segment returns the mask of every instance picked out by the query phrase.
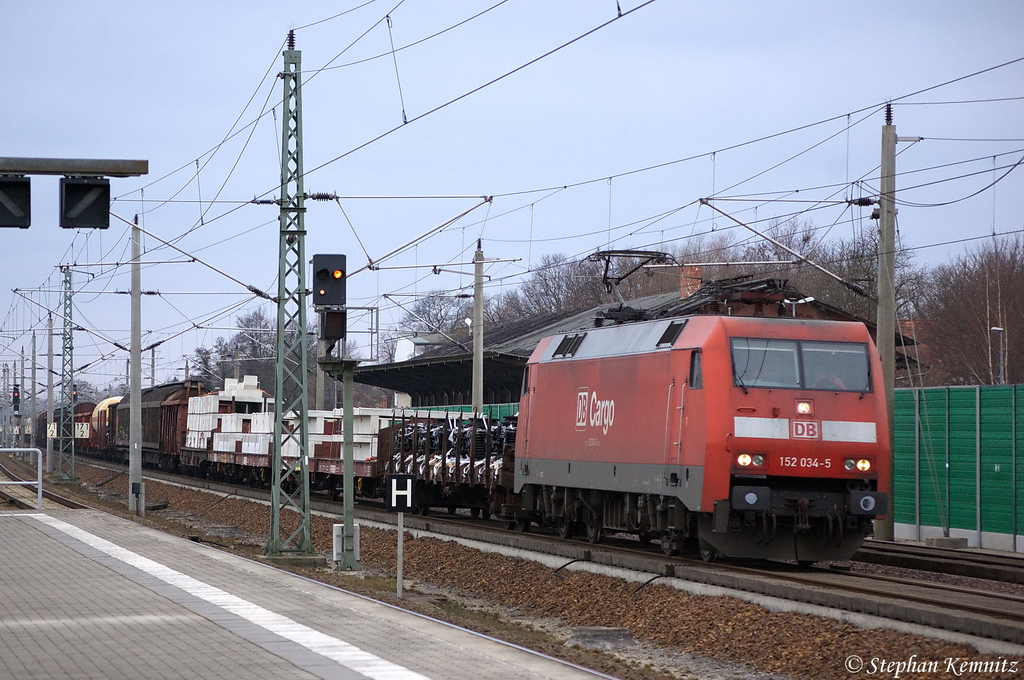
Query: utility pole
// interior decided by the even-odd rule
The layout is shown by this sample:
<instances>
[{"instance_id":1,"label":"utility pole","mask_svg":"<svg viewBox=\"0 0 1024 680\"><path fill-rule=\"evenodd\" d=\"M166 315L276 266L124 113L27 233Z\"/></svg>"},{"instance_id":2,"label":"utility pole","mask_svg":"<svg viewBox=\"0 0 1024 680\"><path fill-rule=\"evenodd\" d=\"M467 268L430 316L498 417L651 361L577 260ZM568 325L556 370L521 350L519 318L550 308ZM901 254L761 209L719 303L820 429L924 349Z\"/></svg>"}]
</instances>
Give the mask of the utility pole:
<instances>
[{"instance_id":1,"label":"utility pole","mask_svg":"<svg viewBox=\"0 0 1024 680\"><path fill-rule=\"evenodd\" d=\"M882 129L879 208L878 274L877 336L876 341L881 360L888 425L889 451L893 451L894 437L895 338L896 332L895 276L896 172L895 162L897 141L922 141L919 137L898 138L893 124L892 104L886 106L886 122ZM888 475L890 488L888 512L884 519L877 523L877 539L889 541L894 540L894 521L893 492L895 480L895 469L894 456L890 455Z\"/></svg>"},{"instance_id":2,"label":"utility pole","mask_svg":"<svg viewBox=\"0 0 1024 680\"><path fill-rule=\"evenodd\" d=\"M11 394L8 370L8 364L3 363L3 373L2 400L0 400L0 406L2 406L2 422L0 422L0 430L2 430L2 437L0 437L4 447L9 447L10 443L9 438L10 434L11 412Z\"/></svg>"},{"instance_id":3,"label":"utility pole","mask_svg":"<svg viewBox=\"0 0 1024 680\"><path fill-rule=\"evenodd\" d=\"M28 442L25 436L25 431L24 424L27 420L22 416L19 404L19 410L17 414L18 435L16 439L16 446L28 446L30 442ZM25 373L25 355L23 345L20 354L19 388L23 394L26 386Z\"/></svg>"},{"instance_id":4,"label":"utility pole","mask_svg":"<svg viewBox=\"0 0 1024 680\"><path fill-rule=\"evenodd\" d=\"M301 113L301 52L296 50L294 31L290 31L283 57L283 102L280 212L275 389L275 416L272 473L271 525L266 550L268 556L277 557L285 553L312 555L308 459L309 449L308 416L306 297L304 238L304 196ZM299 515L298 527L289 533L282 528L281 511L289 508ZM295 419L295 427L285 427L288 415ZM293 458L286 462L282 456L286 449Z\"/></svg>"},{"instance_id":5,"label":"utility pole","mask_svg":"<svg viewBox=\"0 0 1024 680\"><path fill-rule=\"evenodd\" d=\"M63 324L61 366L61 411L57 434L59 445L59 451L56 471L58 479L65 481L75 480L74 401L73 346L72 293L72 271L70 266L64 266L63 310Z\"/></svg>"},{"instance_id":6,"label":"utility pole","mask_svg":"<svg viewBox=\"0 0 1024 680\"><path fill-rule=\"evenodd\" d=\"M478 238L477 249L474 256L474 314L472 330L473 340L473 361L472 404L475 418L482 415L483 394L483 271L484 257L481 240Z\"/></svg>"},{"instance_id":7,"label":"utility pole","mask_svg":"<svg viewBox=\"0 0 1024 680\"><path fill-rule=\"evenodd\" d=\"M337 569L344 571L357 571L361 568L356 559L355 548L354 501L354 451L353 447L354 437L354 369L357 362L347 358L344 339L341 344L343 383L343 503L344 516L343 525L344 548L341 561L337 565Z\"/></svg>"},{"instance_id":8,"label":"utility pole","mask_svg":"<svg viewBox=\"0 0 1024 680\"><path fill-rule=\"evenodd\" d=\"M325 371L318 361L316 371L315 396L314 409L325 409ZM323 339L317 339L317 357L325 355L325 345Z\"/></svg>"},{"instance_id":9,"label":"utility pole","mask_svg":"<svg viewBox=\"0 0 1024 680\"><path fill-rule=\"evenodd\" d=\"M29 393L30 429L29 435L26 440L27 442L26 446L32 447L35 446L33 439L36 435L35 430L37 409L36 411L37 372L37 352L36 335L33 331L31 342L31 389Z\"/></svg>"},{"instance_id":10,"label":"utility pole","mask_svg":"<svg viewBox=\"0 0 1024 680\"><path fill-rule=\"evenodd\" d=\"M53 366L53 360L54 356L53 347L53 320L52 315L48 315L48 319L47 323L48 329L47 335L48 341L47 386L47 432L43 433L46 443L46 473L53 473L56 468L53 449L53 439L49 435L49 428L54 422L53 377L54 373Z\"/></svg>"},{"instance_id":11,"label":"utility pole","mask_svg":"<svg viewBox=\"0 0 1024 680\"><path fill-rule=\"evenodd\" d=\"M141 448L142 434L141 389L142 375L141 354L141 256L140 232L137 215L132 230L131 305L129 401L129 510L140 516L145 515L145 493L142 478L142 452Z\"/></svg>"}]
</instances>

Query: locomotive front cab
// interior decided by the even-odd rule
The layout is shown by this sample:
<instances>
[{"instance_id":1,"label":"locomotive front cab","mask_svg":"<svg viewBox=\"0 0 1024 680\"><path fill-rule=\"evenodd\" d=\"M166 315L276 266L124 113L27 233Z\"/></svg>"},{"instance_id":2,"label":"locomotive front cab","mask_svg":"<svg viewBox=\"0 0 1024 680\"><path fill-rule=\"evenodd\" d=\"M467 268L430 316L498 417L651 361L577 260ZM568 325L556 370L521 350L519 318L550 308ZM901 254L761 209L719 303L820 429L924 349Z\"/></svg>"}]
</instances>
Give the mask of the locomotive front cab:
<instances>
[{"instance_id":1,"label":"locomotive front cab","mask_svg":"<svg viewBox=\"0 0 1024 680\"><path fill-rule=\"evenodd\" d=\"M873 519L888 512L888 437L884 398L874 387L880 384L880 367L875 349L863 325L846 322L782 320L757 326L748 322L726 323L727 358L729 379L726 394L718 394L722 408L716 409L718 433L724 433L724 447L708 447L708 456L716 458L705 491L714 505L701 515L698 530L705 552L803 562L849 559L871 532Z\"/></svg>"}]
</instances>

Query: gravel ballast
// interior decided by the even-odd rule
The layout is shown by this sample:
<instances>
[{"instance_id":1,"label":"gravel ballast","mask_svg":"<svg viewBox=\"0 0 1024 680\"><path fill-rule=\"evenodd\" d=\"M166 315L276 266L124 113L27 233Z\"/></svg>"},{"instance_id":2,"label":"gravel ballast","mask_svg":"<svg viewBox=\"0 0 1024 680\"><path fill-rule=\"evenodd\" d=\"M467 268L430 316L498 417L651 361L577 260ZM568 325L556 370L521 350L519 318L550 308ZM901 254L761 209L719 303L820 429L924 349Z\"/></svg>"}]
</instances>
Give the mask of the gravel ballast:
<instances>
[{"instance_id":1,"label":"gravel ballast","mask_svg":"<svg viewBox=\"0 0 1024 680\"><path fill-rule=\"evenodd\" d=\"M601 575L566 571L556 575L539 563L480 551L449 541L407 535L404 544L404 573L410 598L399 601L393 597L397 562L395 532L362 526L360 538L363 578L341 575L326 569L300 571L305 575L430 615L622 678L699 678L724 679L757 678L933 678L937 677L1024 678L1024 659L1016 660L1014 672L972 672L963 662L1000 662L1004 657L979 654L973 647L881 629L863 629L830 619L795 613L775 613L736 598L693 595L655 583L638 590L636 584ZM167 501L168 509L148 513L144 523L183 535L197 534L247 556L259 555L269 530L269 512L265 505L147 480L147 502ZM612 653L563 646L574 628L586 626L624 627L639 644ZM104 484L105 502L98 493L86 493L91 504L129 517L124 502L109 494L127 495L127 475ZM333 518L313 516L313 544L319 552L331 551ZM111 472L80 464L78 473L87 485L108 480ZM215 536L206 530L213 525L238 527L236 537Z\"/></svg>"}]
</instances>

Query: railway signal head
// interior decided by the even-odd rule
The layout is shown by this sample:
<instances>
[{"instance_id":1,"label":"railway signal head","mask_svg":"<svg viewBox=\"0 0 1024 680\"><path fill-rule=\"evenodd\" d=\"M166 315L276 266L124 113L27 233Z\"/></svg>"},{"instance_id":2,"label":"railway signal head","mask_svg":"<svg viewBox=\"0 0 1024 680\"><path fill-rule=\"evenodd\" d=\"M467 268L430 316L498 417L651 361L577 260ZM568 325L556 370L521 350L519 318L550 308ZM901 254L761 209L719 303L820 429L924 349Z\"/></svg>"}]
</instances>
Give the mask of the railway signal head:
<instances>
[{"instance_id":1,"label":"railway signal head","mask_svg":"<svg viewBox=\"0 0 1024 680\"><path fill-rule=\"evenodd\" d=\"M63 177L60 183L60 227L65 228L96 228L109 229L110 181L103 178L93 178Z\"/></svg>"},{"instance_id":2,"label":"railway signal head","mask_svg":"<svg viewBox=\"0 0 1024 680\"><path fill-rule=\"evenodd\" d=\"M346 305L346 255L340 254L319 254L313 256L313 302L315 306L331 306L340 307Z\"/></svg>"},{"instance_id":3,"label":"railway signal head","mask_svg":"<svg viewBox=\"0 0 1024 680\"><path fill-rule=\"evenodd\" d=\"M31 220L30 178L22 176L0 175L0 227L6 227L29 228Z\"/></svg>"},{"instance_id":4,"label":"railway signal head","mask_svg":"<svg viewBox=\"0 0 1024 680\"><path fill-rule=\"evenodd\" d=\"M20 415L20 387L17 383L13 385L12 400L12 408L14 415Z\"/></svg>"}]
</instances>

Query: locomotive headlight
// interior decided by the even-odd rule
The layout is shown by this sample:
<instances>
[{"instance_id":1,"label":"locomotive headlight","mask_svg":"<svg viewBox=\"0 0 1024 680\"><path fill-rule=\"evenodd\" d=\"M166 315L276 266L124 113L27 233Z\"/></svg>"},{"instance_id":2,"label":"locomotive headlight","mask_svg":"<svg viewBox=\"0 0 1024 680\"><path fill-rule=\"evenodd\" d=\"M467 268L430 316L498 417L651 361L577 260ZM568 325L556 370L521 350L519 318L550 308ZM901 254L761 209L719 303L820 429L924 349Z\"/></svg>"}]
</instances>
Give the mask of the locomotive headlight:
<instances>
[{"instance_id":1,"label":"locomotive headlight","mask_svg":"<svg viewBox=\"0 0 1024 680\"><path fill-rule=\"evenodd\" d=\"M737 465L744 467L748 467L752 466L757 467L764 465L765 461L764 455L760 454L741 453L737 456L736 461Z\"/></svg>"},{"instance_id":2,"label":"locomotive headlight","mask_svg":"<svg viewBox=\"0 0 1024 680\"><path fill-rule=\"evenodd\" d=\"M844 464L844 468L848 471L852 471L856 470L862 472L867 472L871 470L872 462L870 459L845 459Z\"/></svg>"},{"instance_id":3,"label":"locomotive headlight","mask_svg":"<svg viewBox=\"0 0 1024 680\"><path fill-rule=\"evenodd\" d=\"M844 462L844 468L848 471L853 471L856 467L856 461L853 459L846 459Z\"/></svg>"},{"instance_id":4,"label":"locomotive headlight","mask_svg":"<svg viewBox=\"0 0 1024 680\"><path fill-rule=\"evenodd\" d=\"M813 400L799 399L796 402L796 414L803 416L813 416Z\"/></svg>"},{"instance_id":5,"label":"locomotive headlight","mask_svg":"<svg viewBox=\"0 0 1024 680\"><path fill-rule=\"evenodd\" d=\"M857 469L862 472L868 472L871 468L871 461L867 459L859 459L856 463Z\"/></svg>"}]
</instances>

